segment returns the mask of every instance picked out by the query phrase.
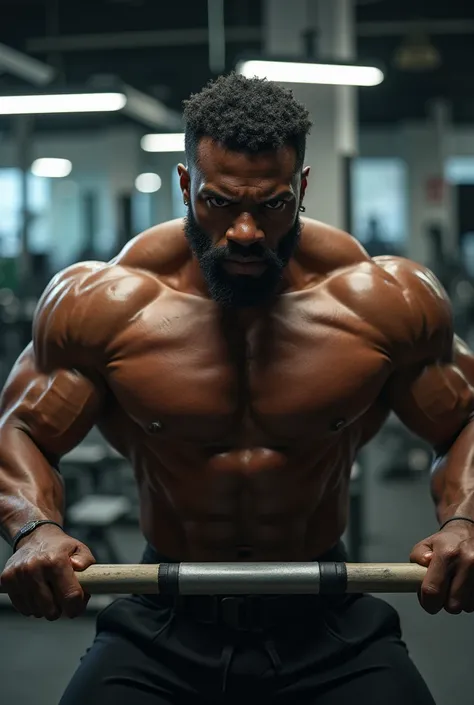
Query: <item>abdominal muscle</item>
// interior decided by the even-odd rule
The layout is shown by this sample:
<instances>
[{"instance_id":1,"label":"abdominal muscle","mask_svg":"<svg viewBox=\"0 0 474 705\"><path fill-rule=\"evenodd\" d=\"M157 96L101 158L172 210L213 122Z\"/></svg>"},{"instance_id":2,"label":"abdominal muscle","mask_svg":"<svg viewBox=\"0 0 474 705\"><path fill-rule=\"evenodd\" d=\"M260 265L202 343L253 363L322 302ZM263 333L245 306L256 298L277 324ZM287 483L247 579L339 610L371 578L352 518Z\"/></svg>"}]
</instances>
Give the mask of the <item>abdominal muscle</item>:
<instances>
[{"instance_id":1,"label":"abdominal muscle","mask_svg":"<svg viewBox=\"0 0 474 705\"><path fill-rule=\"evenodd\" d=\"M351 464L334 449L316 463L299 458L297 464L283 454L269 449L259 448L226 452L206 458L196 450L187 463L183 457L163 459L149 449L134 460L140 499L141 528L146 539L158 552L173 560L182 561L309 561L333 547L344 532L347 520L348 492Z\"/></svg>"}]
</instances>

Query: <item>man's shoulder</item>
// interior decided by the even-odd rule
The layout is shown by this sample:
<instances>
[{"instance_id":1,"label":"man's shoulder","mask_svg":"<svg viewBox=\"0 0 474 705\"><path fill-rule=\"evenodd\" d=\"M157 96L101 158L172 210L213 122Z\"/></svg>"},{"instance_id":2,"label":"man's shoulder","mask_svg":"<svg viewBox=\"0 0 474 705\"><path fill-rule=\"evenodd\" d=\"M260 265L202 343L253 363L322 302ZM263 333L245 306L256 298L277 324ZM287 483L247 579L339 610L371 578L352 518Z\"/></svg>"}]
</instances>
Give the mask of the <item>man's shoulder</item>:
<instances>
[{"instance_id":1,"label":"man's shoulder","mask_svg":"<svg viewBox=\"0 0 474 705\"><path fill-rule=\"evenodd\" d=\"M127 244L113 261L115 263L125 267L149 272L158 277L165 277L179 270L192 256L184 232L184 219L180 218L157 225L136 236Z\"/></svg>"},{"instance_id":2,"label":"man's shoulder","mask_svg":"<svg viewBox=\"0 0 474 705\"><path fill-rule=\"evenodd\" d=\"M366 322L378 330L392 351L398 351L401 356L400 360L402 364L416 363L429 357L438 358L451 353L453 338L452 311L449 299L441 284L427 267L408 259L396 256L381 256L372 258L369 263L356 265L347 269L345 274L335 280L335 290L344 292L345 303Z\"/></svg>"},{"instance_id":3,"label":"man's shoulder","mask_svg":"<svg viewBox=\"0 0 474 705\"><path fill-rule=\"evenodd\" d=\"M357 241L345 232L315 221L305 221L303 245L306 251L311 252L316 262L319 255L322 260L322 267L326 269L323 278L332 295L362 320L378 331L390 346L410 350L418 357L431 347L434 353L450 349L452 338L452 314L450 301L444 289L433 273L426 267L409 259L396 256L383 256L371 258Z\"/></svg>"},{"instance_id":4,"label":"man's shoulder","mask_svg":"<svg viewBox=\"0 0 474 705\"><path fill-rule=\"evenodd\" d=\"M370 257L361 244L352 236L339 228L308 218L301 218L302 228L299 249L306 263L313 269L319 273L328 275L339 270L372 261Z\"/></svg>"},{"instance_id":5,"label":"man's shoulder","mask_svg":"<svg viewBox=\"0 0 474 705\"><path fill-rule=\"evenodd\" d=\"M401 292L405 306L405 314L410 326L412 342L424 347L428 350L432 350L434 355L451 353L453 341L453 318L451 302L447 293L440 282L428 267L403 257L393 256L380 256L373 259L374 263L394 281Z\"/></svg>"},{"instance_id":6,"label":"man's shoulder","mask_svg":"<svg viewBox=\"0 0 474 705\"><path fill-rule=\"evenodd\" d=\"M46 312L64 315L78 315L80 311L84 316L95 311L96 316L103 314L107 315L113 310L127 310L157 293L159 285L158 278L149 272L113 261L108 263L96 261L78 262L66 268L55 275L46 288L38 304L38 312Z\"/></svg>"},{"instance_id":7,"label":"man's shoulder","mask_svg":"<svg viewBox=\"0 0 474 705\"><path fill-rule=\"evenodd\" d=\"M374 257L372 261L384 274L388 276L388 281L393 281L402 294L410 312L416 317L423 316L434 323L438 321L446 322L451 316L451 305L448 295L440 282L431 270L426 266L403 257L386 255Z\"/></svg>"},{"instance_id":8,"label":"man's shoulder","mask_svg":"<svg viewBox=\"0 0 474 705\"><path fill-rule=\"evenodd\" d=\"M78 352L82 349L96 350L103 349L107 341L122 328L149 303L159 295L159 279L148 272L113 262L108 263L92 261L77 263L56 274L46 288L39 301L34 318L33 337L36 353L40 354L41 350L64 352L67 348L76 347Z\"/></svg>"}]
</instances>

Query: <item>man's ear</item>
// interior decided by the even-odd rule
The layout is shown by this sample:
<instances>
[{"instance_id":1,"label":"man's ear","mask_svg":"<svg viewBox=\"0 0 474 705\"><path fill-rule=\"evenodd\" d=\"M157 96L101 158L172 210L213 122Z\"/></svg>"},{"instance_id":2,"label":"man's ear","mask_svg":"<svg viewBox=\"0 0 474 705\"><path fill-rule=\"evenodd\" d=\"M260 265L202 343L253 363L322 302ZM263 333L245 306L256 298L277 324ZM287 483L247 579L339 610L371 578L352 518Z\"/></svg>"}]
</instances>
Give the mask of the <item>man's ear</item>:
<instances>
[{"instance_id":1,"label":"man's ear","mask_svg":"<svg viewBox=\"0 0 474 705\"><path fill-rule=\"evenodd\" d=\"M183 201L190 203L190 176L189 171L183 164L179 164L177 168L179 176L180 186L183 196Z\"/></svg>"},{"instance_id":2,"label":"man's ear","mask_svg":"<svg viewBox=\"0 0 474 705\"><path fill-rule=\"evenodd\" d=\"M308 166L303 169L302 174L301 182L300 201L300 206L302 205L305 195L307 187L309 174L310 174L311 167Z\"/></svg>"}]
</instances>

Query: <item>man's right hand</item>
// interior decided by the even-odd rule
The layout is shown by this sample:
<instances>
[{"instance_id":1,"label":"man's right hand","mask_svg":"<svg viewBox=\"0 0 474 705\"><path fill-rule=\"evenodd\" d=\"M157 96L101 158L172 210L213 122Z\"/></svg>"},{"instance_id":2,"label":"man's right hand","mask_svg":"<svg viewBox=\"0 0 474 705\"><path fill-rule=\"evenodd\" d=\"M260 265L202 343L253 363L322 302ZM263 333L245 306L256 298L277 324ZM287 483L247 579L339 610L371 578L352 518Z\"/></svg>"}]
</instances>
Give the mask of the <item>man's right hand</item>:
<instances>
[{"instance_id":1,"label":"man's right hand","mask_svg":"<svg viewBox=\"0 0 474 705\"><path fill-rule=\"evenodd\" d=\"M31 534L20 541L17 550L7 563L0 579L1 584L6 590L15 609L22 614L54 621L64 615L70 618L79 617L84 611L91 596L84 592L75 573L84 570L96 562L89 549L81 542L67 535L58 527L51 525L42 525Z\"/></svg>"}]
</instances>

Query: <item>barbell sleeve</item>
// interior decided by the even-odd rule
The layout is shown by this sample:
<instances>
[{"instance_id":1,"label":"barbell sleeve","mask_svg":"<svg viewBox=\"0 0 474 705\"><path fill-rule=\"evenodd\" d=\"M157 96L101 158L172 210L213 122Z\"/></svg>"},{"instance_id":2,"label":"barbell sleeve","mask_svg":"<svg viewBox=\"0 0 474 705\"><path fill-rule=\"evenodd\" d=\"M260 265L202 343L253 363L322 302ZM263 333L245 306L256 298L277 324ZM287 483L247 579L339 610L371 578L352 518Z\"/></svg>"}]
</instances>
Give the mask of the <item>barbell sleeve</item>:
<instances>
[{"instance_id":1,"label":"barbell sleeve","mask_svg":"<svg viewBox=\"0 0 474 705\"><path fill-rule=\"evenodd\" d=\"M416 564L406 563L386 563L299 562L281 563L277 562L207 563L182 562L173 563L126 565L94 565L77 574L81 586L90 594L151 594L184 595L333 594L356 593L362 592L385 593L416 592L424 578L427 569ZM0 586L0 592L6 593L5 586Z\"/></svg>"}]
</instances>

